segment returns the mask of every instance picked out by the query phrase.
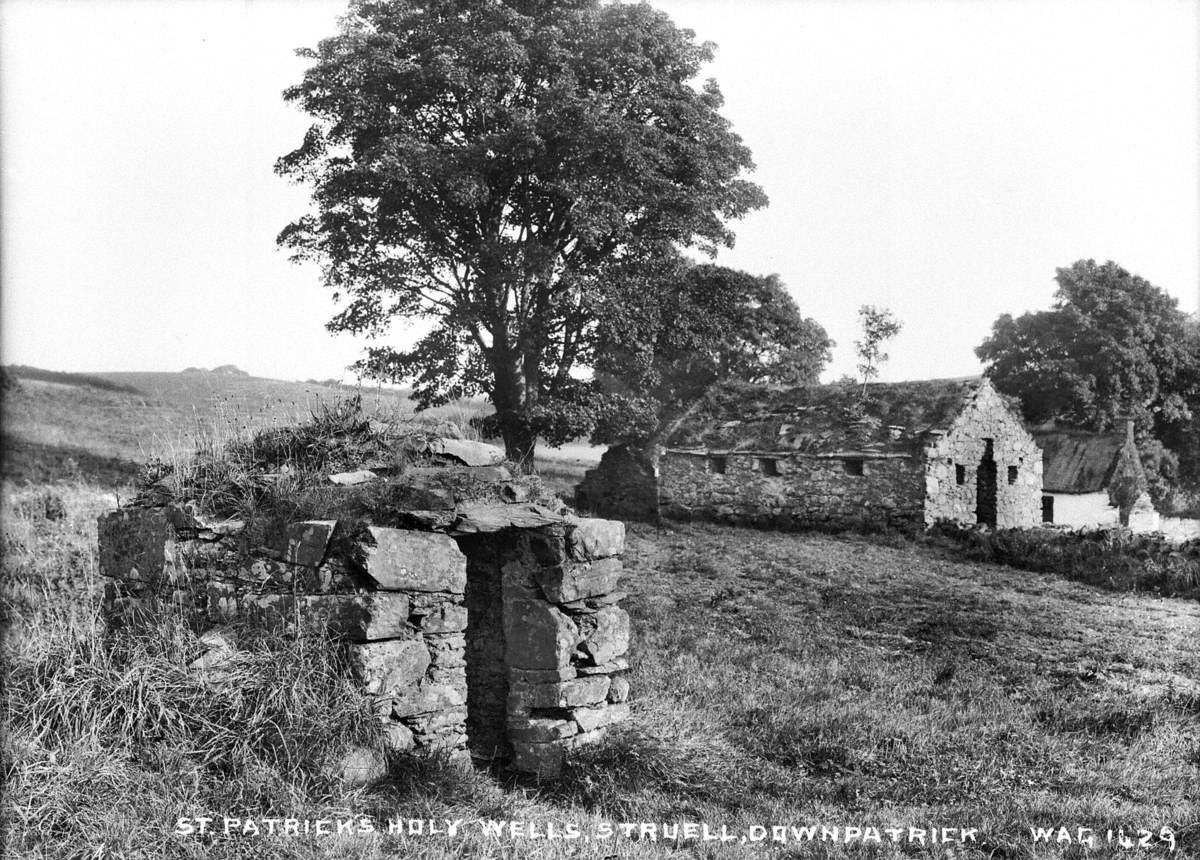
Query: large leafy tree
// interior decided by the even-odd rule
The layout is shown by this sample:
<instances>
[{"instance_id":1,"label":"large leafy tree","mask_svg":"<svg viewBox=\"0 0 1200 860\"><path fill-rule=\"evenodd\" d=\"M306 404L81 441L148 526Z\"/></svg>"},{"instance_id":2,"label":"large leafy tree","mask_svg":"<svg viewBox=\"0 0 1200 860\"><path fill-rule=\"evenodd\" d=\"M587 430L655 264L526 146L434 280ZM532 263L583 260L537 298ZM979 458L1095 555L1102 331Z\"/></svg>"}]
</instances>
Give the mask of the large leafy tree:
<instances>
[{"instance_id":1,"label":"large leafy tree","mask_svg":"<svg viewBox=\"0 0 1200 860\"><path fill-rule=\"evenodd\" d=\"M709 252L733 239L726 222L766 203L760 188L742 178L753 166L750 153L719 112L723 99L715 82L691 84L713 51L649 6L582 0L353 0L338 34L301 53L315 62L285 97L316 117L301 146L278 161L277 172L312 186L314 210L286 227L278 240L298 258L320 261L326 282L345 305L329 324L330 329L384 337L393 319L425 318L430 332L409 350L381 344L370 348L358 367L376 378L412 383L420 407L483 392L497 409L493 421L512 459L530 464L538 435L558 442L590 428L596 393L571 372L594 359L596 316L622 275L679 246L695 246Z\"/></svg>"},{"instance_id":2,"label":"large leafy tree","mask_svg":"<svg viewBox=\"0 0 1200 860\"><path fill-rule=\"evenodd\" d=\"M813 384L830 358L831 342L821 324L804 316L776 276L758 276L721 266L674 260L671 264L623 281L623 292L613 292L599 328L596 374L606 397L595 435L596 442L632 445L648 454L693 409L717 382L732 381Z\"/></svg>"},{"instance_id":3,"label":"large leafy tree","mask_svg":"<svg viewBox=\"0 0 1200 860\"><path fill-rule=\"evenodd\" d=\"M1122 416L1134 417L1143 436L1152 437L1182 455L1180 477L1189 482L1200 481L1200 417L1200 334L1195 323L1179 310L1177 301L1154 285L1111 261L1099 265L1093 260L1081 260L1056 272L1058 286L1052 308L1015 317L1005 314L995 321L992 333L976 351L999 390L1020 397L1026 417L1036 422L1057 418L1098 430L1111 429Z\"/></svg>"}]
</instances>

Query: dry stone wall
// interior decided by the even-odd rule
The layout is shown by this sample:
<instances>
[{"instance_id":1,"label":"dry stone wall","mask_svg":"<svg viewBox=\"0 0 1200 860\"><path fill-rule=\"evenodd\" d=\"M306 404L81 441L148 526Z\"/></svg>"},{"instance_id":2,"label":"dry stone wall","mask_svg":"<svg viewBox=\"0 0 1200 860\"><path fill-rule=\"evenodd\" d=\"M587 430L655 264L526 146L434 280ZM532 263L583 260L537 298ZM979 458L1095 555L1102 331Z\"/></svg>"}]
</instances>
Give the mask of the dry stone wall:
<instances>
[{"instance_id":1,"label":"dry stone wall","mask_svg":"<svg viewBox=\"0 0 1200 860\"><path fill-rule=\"evenodd\" d=\"M575 491L575 503L581 509L603 517L610 517L628 521L657 522L659 518L659 485L656 464L654 458L629 446L614 446L605 451L596 467L587 471Z\"/></svg>"},{"instance_id":2,"label":"dry stone wall","mask_svg":"<svg viewBox=\"0 0 1200 860\"><path fill-rule=\"evenodd\" d=\"M510 762L515 768L548 776L560 773L567 750L602 737L606 727L628 716L627 652L630 634L629 616L619 607L623 524L579 517L536 504L454 499L436 509L405 511L406 527L333 519L286 523L272 543L252 540L241 522L213 523L186 504L126 508L104 515L99 522L100 568L106 582L104 612L111 626L154 624L166 613L178 613L199 635L244 626L289 635L314 626L349 642L356 674L384 724L385 736L393 749ZM422 492L429 490L429 475L418 475ZM215 659L208 654L197 665L210 669Z\"/></svg>"}]
</instances>

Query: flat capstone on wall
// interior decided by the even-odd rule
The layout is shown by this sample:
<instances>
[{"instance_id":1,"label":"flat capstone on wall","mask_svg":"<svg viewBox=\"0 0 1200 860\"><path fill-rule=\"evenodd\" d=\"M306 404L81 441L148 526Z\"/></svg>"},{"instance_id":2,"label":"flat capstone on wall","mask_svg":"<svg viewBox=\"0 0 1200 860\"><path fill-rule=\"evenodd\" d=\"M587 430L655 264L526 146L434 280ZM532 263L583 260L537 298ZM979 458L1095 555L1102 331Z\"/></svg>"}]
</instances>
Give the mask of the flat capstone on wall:
<instances>
[{"instance_id":1,"label":"flat capstone on wall","mask_svg":"<svg viewBox=\"0 0 1200 860\"><path fill-rule=\"evenodd\" d=\"M568 750L601 738L608 727L628 716L630 618L620 606L624 526L621 522L578 517L562 507L525 501L519 483L466 467L414 469L389 481L388 498L419 498L432 507L407 509L383 525L354 518L286 522L260 543L240 521L212 521L190 503L121 508L99 520L100 569L105 581L104 614L111 626L153 624L167 612L179 613L211 648L192 665L199 672L212 672L236 645L232 632L241 625L289 636L314 625L350 643L354 671L383 724L387 742L394 750L506 761L516 769L551 777L561 772Z\"/></svg>"}]
</instances>

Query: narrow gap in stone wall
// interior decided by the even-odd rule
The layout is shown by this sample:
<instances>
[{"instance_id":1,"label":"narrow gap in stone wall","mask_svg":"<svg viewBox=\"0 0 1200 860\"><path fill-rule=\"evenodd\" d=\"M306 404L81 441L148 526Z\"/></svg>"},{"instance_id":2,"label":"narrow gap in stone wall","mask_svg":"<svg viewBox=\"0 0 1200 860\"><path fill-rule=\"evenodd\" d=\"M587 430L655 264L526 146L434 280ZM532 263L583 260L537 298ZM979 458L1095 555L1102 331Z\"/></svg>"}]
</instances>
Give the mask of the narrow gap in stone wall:
<instances>
[{"instance_id":1,"label":"narrow gap in stone wall","mask_svg":"<svg viewBox=\"0 0 1200 860\"><path fill-rule=\"evenodd\" d=\"M467 578L465 597L468 616L466 634L467 726L468 748L474 758L484 760L507 759L511 755L506 726L506 711L508 684L502 611L500 538L494 534L458 538L459 547L467 557Z\"/></svg>"}]
</instances>

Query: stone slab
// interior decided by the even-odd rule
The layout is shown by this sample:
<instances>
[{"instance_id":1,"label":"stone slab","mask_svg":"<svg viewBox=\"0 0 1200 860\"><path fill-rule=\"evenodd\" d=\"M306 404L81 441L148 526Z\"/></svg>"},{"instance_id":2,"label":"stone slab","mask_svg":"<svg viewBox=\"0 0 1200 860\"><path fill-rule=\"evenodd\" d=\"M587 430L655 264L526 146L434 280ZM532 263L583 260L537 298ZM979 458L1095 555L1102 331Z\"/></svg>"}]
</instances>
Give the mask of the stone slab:
<instances>
[{"instance_id":1,"label":"stone slab","mask_svg":"<svg viewBox=\"0 0 1200 860\"><path fill-rule=\"evenodd\" d=\"M607 594L615 590L622 571L622 562L614 557L591 562L569 563L552 567L538 568L533 575L545 595L552 602L561 604Z\"/></svg>"},{"instance_id":2,"label":"stone slab","mask_svg":"<svg viewBox=\"0 0 1200 860\"><path fill-rule=\"evenodd\" d=\"M440 438L432 440L429 444L429 449L431 453L456 460L467 466L495 466L504 462L505 458L504 451L495 446L475 441L451 438Z\"/></svg>"},{"instance_id":3,"label":"stone slab","mask_svg":"<svg viewBox=\"0 0 1200 860\"><path fill-rule=\"evenodd\" d=\"M245 616L263 626L294 630L298 622L303 627L322 624L332 634L362 641L384 640L408 636L411 631L408 624L410 606L407 594L391 592L375 592L364 594L329 595L292 595L284 594L244 595L236 601Z\"/></svg>"},{"instance_id":4,"label":"stone slab","mask_svg":"<svg viewBox=\"0 0 1200 860\"><path fill-rule=\"evenodd\" d=\"M532 685L512 684L508 699L509 713L518 714L536 708L563 708L597 704L605 701L610 685L610 676L591 676L554 683Z\"/></svg>"},{"instance_id":5,"label":"stone slab","mask_svg":"<svg viewBox=\"0 0 1200 860\"><path fill-rule=\"evenodd\" d=\"M587 634L580 647L597 666L614 660L628 650L631 631L630 619L627 613L619 607L610 606L600 609L590 617L595 625Z\"/></svg>"},{"instance_id":6,"label":"stone slab","mask_svg":"<svg viewBox=\"0 0 1200 860\"><path fill-rule=\"evenodd\" d=\"M564 739L573 735L579 731L579 726L574 720L546 718L518 718L510 721L508 727L510 740L519 741L541 743Z\"/></svg>"},{"instance_id":7,"label":"stone slab","mask_svg":"<svg viewBox=\"0 0 1200 860\"><path fill-rule=\"evenodd\" d=\"M430 654L424 643L417 639L406 639L362 644L351 647L352 661L369 694L389 693L394 694L414 686L423 678L430 663Z\"/></svg>"},{"instance_id":8,"label":"stone slab","mask_svg":"<svg viewBox=\"0 0 1200 860\"><path fill-rule=\"evenodd\" d=\"M579 637L579 630L573 621L559 610L543 602L528 600L507 600L502 608L507 662L510 667L525 669L554 669L568 666Z\"/></svg>"},{"instance_id":9,"label":"stone slab","mask_svg":"<svg viewBox=\"0 0 1200 860\"><path fill-rule=\"evenodd\" d=\"M374 542L365 546L367 575L383 590L404 590L463 594L466 583L466 559L454 540L446 535L372 526L368 528Z\"/></svg>"},{"instance_id":10,"label":"stone slab","mask_svg":"<svg viewBox=\"0 0 1200 860\"><path fill-rule=\"evenodd\" d=\"M573 517L567 519L566 539L568 548L573 558L579 561L586 561L617 556L623 552L625 543L625 527L622 521L593 518L583 518Z\"/></svg>"},{"instance_id":11,"label":"stone slab","mask_svg":"<svg viewBox=\"0 0 1200 860\"><path fill-rule=\"evenodd\" d=\"M286 543L282 559L285 563L318 567L324 559L329 542L336 526L336 520L321 520L300 522L289 524L286 529Z\"/></svg>"}]
</instances>

